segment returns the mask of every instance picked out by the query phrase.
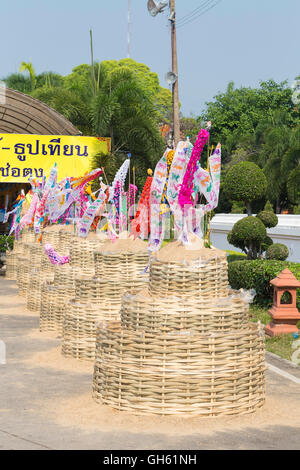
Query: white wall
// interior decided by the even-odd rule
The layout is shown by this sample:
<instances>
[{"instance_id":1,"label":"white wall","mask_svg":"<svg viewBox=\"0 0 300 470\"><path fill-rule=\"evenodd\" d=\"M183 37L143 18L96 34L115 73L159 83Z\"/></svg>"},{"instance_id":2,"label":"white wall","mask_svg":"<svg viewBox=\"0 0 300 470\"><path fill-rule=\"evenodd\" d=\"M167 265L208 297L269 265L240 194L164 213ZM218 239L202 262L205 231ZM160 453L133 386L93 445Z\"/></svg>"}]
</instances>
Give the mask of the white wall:
<instances>
[{"instance_id":1,"label":"white wall","mask_svg":"<svg viewBox=\"0 0 300 470\"><path fill-rule=\"evenodd\" d=\"M288 247L290 254L288 259L289 261L300 262L300 215L278 215L279 222L277 226L267 230L268 235L271 237L274 243L283 243ZM245 214L218 214L211 220L211 241L214 246L221 249L225 250L242 251L228 243L227 238L228 233L236 222L246 216Z\"/></svg>"}]
</instances>

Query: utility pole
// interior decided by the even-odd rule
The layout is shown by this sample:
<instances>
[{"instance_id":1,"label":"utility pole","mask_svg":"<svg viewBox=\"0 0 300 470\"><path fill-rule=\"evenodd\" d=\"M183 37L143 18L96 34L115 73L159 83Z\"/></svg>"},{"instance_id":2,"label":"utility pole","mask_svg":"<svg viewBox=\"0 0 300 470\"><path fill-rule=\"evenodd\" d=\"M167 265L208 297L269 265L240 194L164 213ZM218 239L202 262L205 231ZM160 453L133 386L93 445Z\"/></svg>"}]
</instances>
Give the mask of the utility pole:
<instances>
[{"instance_id":1,"label":"utility pole","mask_svg":"<svg viewBox=\"0 0 300 470\"><path fill-rule=\"evenodd\" d=\"M173 106L173 133L174 135L175 149L180 140L180 128L179 105L179 98L178 75L178 66L177 51L176 28L176 21L175 0L170 0L169 3L170 11L171 33L171 38L172 60L172 71L176 76L177 78L175 82L172 86Z\"/></svg>"}]
</instances>

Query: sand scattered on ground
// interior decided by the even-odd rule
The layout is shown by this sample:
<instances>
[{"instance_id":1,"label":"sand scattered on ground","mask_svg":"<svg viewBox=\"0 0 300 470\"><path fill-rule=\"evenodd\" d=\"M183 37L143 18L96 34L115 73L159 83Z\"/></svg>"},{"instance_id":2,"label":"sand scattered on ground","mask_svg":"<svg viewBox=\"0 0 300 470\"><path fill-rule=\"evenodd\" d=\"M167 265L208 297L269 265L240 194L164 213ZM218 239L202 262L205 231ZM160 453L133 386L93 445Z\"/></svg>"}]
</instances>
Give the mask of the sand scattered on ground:
<instances>
[{"instance_id":1,"label":"sand scattered on ground","mask_svg":"<svg viewBox=\"0 0 300 470\"><path fill-rule=\"evenodd\" d=\"M61 340L61 337L58 332L54 331L40 331L39 328L34 328L26 335L32 339L36 339L47 340L51 339L56 340Z\"/></svg>"},{"instance_id":2,"label":"sand scattered on ground","mask_svg":"<svg viewBox=\"0 0 300 470\"><path fill-rule=\"evenodd\" d=\"M93 362L77 360L73 358L67 358L62 355L61 350L61 345L50 350L40 352L36 353L25 360L24 362L27 366L31 368L38 367L49 367L56 370L65 371L70 371L75 372L81 374L90 374L92 381L92 377L94 364Z\"/></svg>"},{"instance_id":3,"label":"sand scattered on ground","mask_svg":"<svg viewBox=\"0 0 300 470\"><path fill-rule=\"evenodd\" d=\"M94 401L92 397L92 378L91 380L91 389L86 393L70 398L47 403L41 407L49 419L51 415L57 424L64 426L77 426L86 431L99 431L103 432L120 431L142 433L146 434L158 432L164 434L170 435L205 434L217 432L229 432L235 430L245 430L251 428L265 428L276 425L299 425L299 411L296 415L290 413L291 402L283 404L279 397L273 398L268 398L265 405L254 413L238 417L205 418L201 417L173 417L145 416L136 416L130 413L118 411Z\"/></svg>"}]
</instances>

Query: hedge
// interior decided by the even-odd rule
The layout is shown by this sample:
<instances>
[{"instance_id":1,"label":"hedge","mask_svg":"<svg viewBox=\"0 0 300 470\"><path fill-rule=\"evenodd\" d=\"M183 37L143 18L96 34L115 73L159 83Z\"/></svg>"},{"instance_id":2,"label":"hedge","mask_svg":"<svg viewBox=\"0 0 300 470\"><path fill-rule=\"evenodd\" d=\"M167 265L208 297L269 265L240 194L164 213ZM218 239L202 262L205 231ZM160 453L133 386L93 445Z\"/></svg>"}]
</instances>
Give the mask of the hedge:
<instances>
[{"instance_id":1,"label":"hedge","mask_svg":"<svg viewBox=\"0 0 300 470\"><path fill-rule=\"evenodd\" d=\"M270 260L245 260L243 261L234 261L228 264L229 285L234 289L239 289L243 288L248 290L255 289L256 293L255 302L262 305L271 304L273 297L273 288L270 284L270 281L276 277L283 270L287 268L293 273L296 278L300 281L300 263L296 263L284 261ZM300 310L300 288L297 291L297 306Z\"/></svg>"},{"instance_id":2,"label":"hedge","mask_svg":"<svg viewBox=\"0 0 300 470\"><path fill-rule=\"evenodd\" d=\"M12 236L0 235L0 253L6 252L9 246L9 249L13 249L14 239Z\"/></svg>"}]
</instances>

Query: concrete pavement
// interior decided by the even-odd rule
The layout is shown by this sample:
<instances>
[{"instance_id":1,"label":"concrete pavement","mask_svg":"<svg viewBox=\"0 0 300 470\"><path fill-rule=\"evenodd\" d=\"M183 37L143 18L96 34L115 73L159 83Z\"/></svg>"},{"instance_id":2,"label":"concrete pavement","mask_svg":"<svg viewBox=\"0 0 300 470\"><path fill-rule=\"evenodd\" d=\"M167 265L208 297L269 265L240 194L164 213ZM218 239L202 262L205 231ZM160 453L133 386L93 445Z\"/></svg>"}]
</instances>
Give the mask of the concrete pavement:
<instances>
[{"instance_id":1,"label":"concrete pavement","mask_svg":"<svg viewBox=\"0 0 300 470\"><path fill-rule=\"evenodd\" d=\"M0 339L6 343L7 365L0 365L0 449L142 449L300 449L300 385L271 371L267 372L267 405L255 414L237 418L212 419L192 418L184 419L180 418L137 417L120 413L94 403L91 398L92 374L92 364L84 364L71 360L64 359L65 363L57 365L43 362L43 357L55 357L55 350L61 341L51 335L40 334L38 330L39 324L39 315L26 311L24 299L17 296L16 282L0 279ZM295 377L300 378L300 370L269 356L268 361L280 370L284 369Z\"/></svg>"}]
</instances>

